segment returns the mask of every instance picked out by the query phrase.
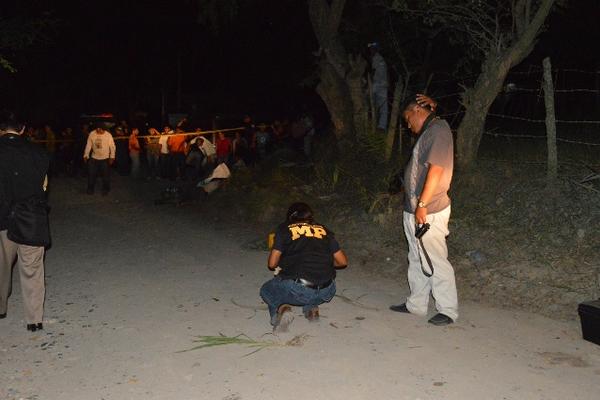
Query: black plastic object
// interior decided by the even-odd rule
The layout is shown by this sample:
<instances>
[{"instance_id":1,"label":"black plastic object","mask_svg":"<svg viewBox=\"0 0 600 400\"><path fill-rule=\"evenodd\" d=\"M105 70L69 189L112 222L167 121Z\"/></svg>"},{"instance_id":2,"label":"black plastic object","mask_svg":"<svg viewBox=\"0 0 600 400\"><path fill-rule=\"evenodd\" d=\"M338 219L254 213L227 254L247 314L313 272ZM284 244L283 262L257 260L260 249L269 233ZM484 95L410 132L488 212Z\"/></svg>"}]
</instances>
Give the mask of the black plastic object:
<instances>
[{"instance_id":1,"label":"black plastic object","mask_svg":"<svg viewBox=\"0 0 600 400\"><path fill-rule=\"evenodd\" d=\"M579 304L578 310L581 322L583 339L591 342L600 345L600 300L585 302Z\"/></svg>"},{"instance_id":2,"label":"black plastic object","mask_svg":"<svg viewBox=\"0 0 600 400\"><path fill-rule=\"evenodd\" d=\"M421 225L417 225L415 233L415 237L418 239L421 239L425 233L429 230L430 226L429 222Z\"/></svg>"}]
</instances>

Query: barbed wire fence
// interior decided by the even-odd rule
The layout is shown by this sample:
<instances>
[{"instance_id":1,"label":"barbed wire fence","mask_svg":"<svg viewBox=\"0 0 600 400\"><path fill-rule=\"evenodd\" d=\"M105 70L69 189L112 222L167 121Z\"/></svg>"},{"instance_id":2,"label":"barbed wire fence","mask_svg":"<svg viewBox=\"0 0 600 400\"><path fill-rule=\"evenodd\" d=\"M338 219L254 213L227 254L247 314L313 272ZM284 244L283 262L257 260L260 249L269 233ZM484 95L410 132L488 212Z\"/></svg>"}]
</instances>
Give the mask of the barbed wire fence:
<instances>
[{"instance_id":1,"label":"barbed wire fence","mask_svg":"<svg viewBox=\"0 0 600 400\"><path fill-rule=\"evenodd\" d=\"M543 69L541 65L526 67L520 70L510 72L505 82L504 89L498 96L487 114L486 124L478 158L516 164L547 164L548 145L546 103L544 88ZM552 74L556 137L554 141L558 151L557 162L559 166L572 165L586 166L593 172L600 173L600 71L589 71L577 69L557 69L552 69ZM449 90L443 94L431 94L442 106L440 117L445 118L456 129L464 112L460 104L461 91L458 84L471 80L474 76L466 76L461 78L437 80L433 82L454 90Z\"/></svg>"}]
</instances>

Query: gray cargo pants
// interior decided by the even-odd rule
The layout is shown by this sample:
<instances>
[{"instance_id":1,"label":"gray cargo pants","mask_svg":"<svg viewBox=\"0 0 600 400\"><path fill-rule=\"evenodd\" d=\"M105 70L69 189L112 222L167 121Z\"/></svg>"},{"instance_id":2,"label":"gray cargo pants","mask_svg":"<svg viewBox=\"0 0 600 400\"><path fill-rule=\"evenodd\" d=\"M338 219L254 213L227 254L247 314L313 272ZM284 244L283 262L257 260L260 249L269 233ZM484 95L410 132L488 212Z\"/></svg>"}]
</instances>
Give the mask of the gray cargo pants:
<instances>
[{"instance_id":1,"label":"gray cargo pants","mask_svg":"<svg viewBox=\"0 0 600 400\"><path fill-rule=\"evenodd\" d=\"M43 322L43 313L45 293L44 270L44 247L32 246L18 244L8 239L6 230L0 232L0 314L6 313L8 298L11 290L12 274L12 267L16 259L16 266L19 272L23 300L25 311L25 319L27 324L34 324Z\"/></svg>"},{"instance_id":2,"label":"gray cargo pants","mask_svg":"<svg viewBox=\"0 0 600 400\"><path fill-rule=\"evenodd\" d=\"M457 292L453 267L447 259L448 253L446 242L446 237L449 233L448 228L448 223L451 211L451 205L446 208L440 212L428 214L426 220L430 224L430 228L422 239L425 248L434 267L433 276L429 277L425 276L422 270L422 265L426 271L431 272L423 253L415 236L415 215L405 211L403 215L404 229L408 245L408 259L409 263L408 272L408 280L411 292L406 302L407 309L412 313L419 315L426 315L428 310L428 304L431 293L436 301L436 307L438 312L446 315L455 321L458 317L458 305Z\"/></svg>"}]
</instances>

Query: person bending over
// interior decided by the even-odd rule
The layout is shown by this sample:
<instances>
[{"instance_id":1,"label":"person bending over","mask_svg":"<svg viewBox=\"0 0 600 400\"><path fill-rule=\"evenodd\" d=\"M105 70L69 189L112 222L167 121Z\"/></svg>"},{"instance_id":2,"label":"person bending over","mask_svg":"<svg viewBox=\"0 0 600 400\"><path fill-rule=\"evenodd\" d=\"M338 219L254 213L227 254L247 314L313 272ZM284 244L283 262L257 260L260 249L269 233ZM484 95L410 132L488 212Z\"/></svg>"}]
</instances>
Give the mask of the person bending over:
<instances>
[{"instance_id":1,"label":"person bending over","mask_svg":"<svg viewBox=\"0 0 600 400\"><path fill-rule=\"evenodd\" d=\"M306 203L294 203L288 209L286 221L279 225L275 234L274 244L268 259L268 269L276 271L276 276L262 285L260 295L268 307L274 332L285 332L293 319L291 306L302 306L304 315L310 321L317 321L319 317L319 304L331 301L336 291L336 269L347 267L347 259L332 232L323 225L314 221L312 209Z\"/></svg>"},{"instance_id":2,"label":"person bending over","mask_svg":"<svg viewBox=\"0 0 600 400\"><path fill-rule=\"evenodd\" d=\"M429 324L444 326L452 323L458 319L458 301L454 270L448 259L448 250L445 238L449 235L448 223L451 212L451 201L448 195L453 173L453 137L449 124L435 115L436 102L427 96L419 94L415 100L409 101L404 108L403 117L408 127L417 138L404 175L405 194L403 218L404 230L408 245L408 280L410 288L410 294L404 303L390 306L391 311L414 314L423 316L427 314L430 295L434 297L438 313L428 320Z\"/></svg>"}]
</instances>

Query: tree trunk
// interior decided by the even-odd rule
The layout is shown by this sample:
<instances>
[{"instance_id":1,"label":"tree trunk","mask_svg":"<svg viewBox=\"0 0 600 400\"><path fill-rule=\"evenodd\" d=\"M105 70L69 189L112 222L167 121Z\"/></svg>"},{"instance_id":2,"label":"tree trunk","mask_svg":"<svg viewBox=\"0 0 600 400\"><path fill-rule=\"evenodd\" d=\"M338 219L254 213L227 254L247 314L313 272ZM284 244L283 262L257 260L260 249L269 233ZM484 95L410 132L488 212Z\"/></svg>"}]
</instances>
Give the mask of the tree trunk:
<instances>
[{"instance_id":1,"label":"tree trunk","mask_svg":"<svg viewBox=\"0 0 600 400\"><path fill-rule=\"evenodd\" d=\"M501 61L496 61L496 58L492 56L485 62L481 72L473 88L466 89L462 96L462 102L465 108L465 114L457 132L457 163L460 168L467 169L474 166L482 135L484 131L485 123L487 114L491 105L502 88L503 83L510 69L510 64L507 60Z\"/></svg>"},{"instance_id":2,"label":"tree trunk","mask_svg":"<svg viewBox=\"0 0 600 400\"><path fill-rule=\"evenodd\" d=\"M360 78L366 66L366 62L360 62L356 59L351 60L341 42L338 30L346 0L310 0L308 4L311 23L320 46L319 77L320 81L317 87L317 93L323 100L329 111L338 143L354 141L356 134L355 116L361 122L361 116L364 111L364 100L361 101L361 87Z\"/></svg>"},{"instance_id":3,"label":"tree trunk","mask_svg":"<svg viewBox=\"0 0 600 400\"><path fill-rule=\"evenodd\" d=\"M345 80L350 94L353 117L353 130L355 134L364 133L368 126L368 111L367 100L365 96L365 90L363 82L363 78L367 65L366 61L362 56L358 55L359 56L350 57L350 69Z\"/></svg>"},{"instance_id":4,"label":"tree trunk","mask_svg":"<svg viewBox=\"0 0 600 400\"><path fill-rule=\"evenodd\" d=\"M317 94L321 97L328 109L334 128L335 137L339 140L354 136L353 107L349 88L345 80L339 77L326 62L322 62L320 73L320 82L316 88Z\"/></svg>"},{"instance_id":5,"label":"tree trunk","mask_svg":"<svg viewBox=\"0 0 600 400\"><path fill-rule=\"evenodd\" d=\"M385 145L385 160L390 161L393 151L394 141L396 137L399 117L401 104L403 100L404 88L404 83L401 76L399 76L395 86L393 98L391 114L390 121L387 133Z\"/></svg>"},{"instance_id":6,"label":"tree trunk","mask_svg":"<svg viewBox=\"0 0 600 400\"><path fill-rule=\"evenodd\" d=\"M493 51L487 54L482 66L482 70L473 88L466 89L462 96L462 102L465 108L465 114L457 132L457 163L460 168L467 169L473 166L476 158L484 128L486 116L492 103L500 91L510 68L519 63L530 53L535 43L535 39L551 9L555 0L541 0L534 17L530 16L531 10L527 11L519 5L513 15L516 20L516 39L512 45L500 54Z\"/></svg>"}]
</instances>

